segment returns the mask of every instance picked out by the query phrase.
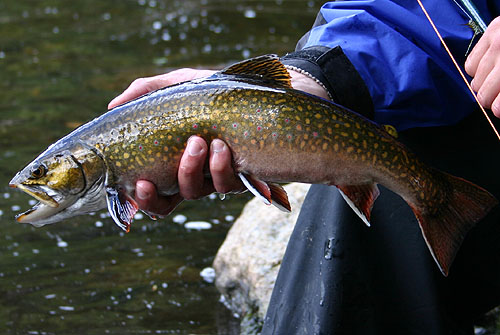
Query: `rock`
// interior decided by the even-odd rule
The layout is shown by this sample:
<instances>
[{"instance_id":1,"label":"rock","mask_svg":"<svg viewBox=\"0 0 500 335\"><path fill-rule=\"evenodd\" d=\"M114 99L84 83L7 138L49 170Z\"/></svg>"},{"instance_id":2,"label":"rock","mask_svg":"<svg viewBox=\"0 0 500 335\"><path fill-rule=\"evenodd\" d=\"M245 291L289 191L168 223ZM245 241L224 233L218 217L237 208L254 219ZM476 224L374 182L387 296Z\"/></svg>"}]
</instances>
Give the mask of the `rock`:
<instances>
[{"instance_id":1,"label":"rock","mask_svg":"<svg viewBox=\"0 0 500 335\"><path fill-rule=\"evenodd\" d=\"M310 185L294 183L285 186L292 209L291 213L282 212L273 206L265 206L262 201L256 198L250 201L245 207L242 213L233 225L227 235L226 239L219 250L213 264L216 274L216 286L224 296L227 303L232 310L243 318L243 323L248 323L250 319L263 320L270 300L271 294L288 241L294 226L306 193ZM258 326L247 326L248 327L258 328Z\"/></svg>"}]
</instances>

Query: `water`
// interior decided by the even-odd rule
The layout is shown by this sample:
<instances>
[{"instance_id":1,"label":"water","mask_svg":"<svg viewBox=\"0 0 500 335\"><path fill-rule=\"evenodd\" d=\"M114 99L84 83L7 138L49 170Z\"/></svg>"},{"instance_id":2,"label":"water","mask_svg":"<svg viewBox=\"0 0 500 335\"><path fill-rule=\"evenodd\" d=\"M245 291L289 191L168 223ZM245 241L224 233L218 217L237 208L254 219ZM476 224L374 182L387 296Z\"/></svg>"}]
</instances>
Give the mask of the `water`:
<instances>
[{"instance_id":1,"label":"water","mask_svg":"<svg viewBox=\"0 0 500 335\"><path fill-rule=\"evenodd\" d=\"M233 220L239 213L248 196L229 196L222 202L216 196L183 204L169 217L157 221L138 215L129 235L115 227L106 211L41 228L15 223L14 214L33 206L31 198L6 186L17 171L46 147L71 130L105 111L107 103L137 77L156 74L180 67L220 67L244 58L269 53L282 54L293 49L295 42L311 25L319 5L313 1L247 1L187 0L169 1L151 0L125 1L2 0L0 6L0 333L5 334L229 334L238 332L238 323L219 301L221 297L207 275L216 252Z\"/></svg>"}]
</instances>

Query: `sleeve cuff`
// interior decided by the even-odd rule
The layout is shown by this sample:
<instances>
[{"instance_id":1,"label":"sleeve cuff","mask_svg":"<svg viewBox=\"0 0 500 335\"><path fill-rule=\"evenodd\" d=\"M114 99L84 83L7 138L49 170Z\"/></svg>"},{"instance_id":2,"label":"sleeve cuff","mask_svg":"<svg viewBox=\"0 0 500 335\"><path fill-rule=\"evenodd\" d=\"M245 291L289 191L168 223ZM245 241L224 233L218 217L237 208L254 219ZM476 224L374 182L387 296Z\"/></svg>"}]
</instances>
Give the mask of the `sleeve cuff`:
<instances>
[{"instance_id":1,"label":"sleeve cuff","mask_svg":"<svg viewBox=\"0 0 500 335\"><path fill-rule=\"evenodd\" d=\"M281 59L284 65L298 68L306 72L322 83L327 90L333 101L373 120L374 109L372 100L366 85L357 71L339 46L332 48L321 46L314 46L287 54Z\"/></svg>"}]
</instances>

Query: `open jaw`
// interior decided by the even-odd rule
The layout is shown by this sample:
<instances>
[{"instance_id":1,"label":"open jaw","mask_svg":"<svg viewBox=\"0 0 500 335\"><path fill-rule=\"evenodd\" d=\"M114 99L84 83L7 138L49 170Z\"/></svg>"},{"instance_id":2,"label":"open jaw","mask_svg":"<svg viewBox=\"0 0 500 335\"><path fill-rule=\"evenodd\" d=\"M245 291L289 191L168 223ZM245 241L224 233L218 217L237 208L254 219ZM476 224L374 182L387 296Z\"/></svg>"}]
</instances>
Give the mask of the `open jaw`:
<instances>
[{"instance_id":1,"label":"open jaw","mask_svg":"<svg viewBox=\"0 0 500 335\"><path fill-rule=\"evenodd\" d=\"M65 201L60 201L62 197L57 193L48 187L39 185L35 186L29 186L21 184L11 184L10 186L14 188L18 188L39 201L39 202L30 209L23 213L17 215L16 220L21 223L30 223L36 226L40 226L49 223L47 219L62 211L67 206L63 206Z\"/></svg>"}]
</instances>

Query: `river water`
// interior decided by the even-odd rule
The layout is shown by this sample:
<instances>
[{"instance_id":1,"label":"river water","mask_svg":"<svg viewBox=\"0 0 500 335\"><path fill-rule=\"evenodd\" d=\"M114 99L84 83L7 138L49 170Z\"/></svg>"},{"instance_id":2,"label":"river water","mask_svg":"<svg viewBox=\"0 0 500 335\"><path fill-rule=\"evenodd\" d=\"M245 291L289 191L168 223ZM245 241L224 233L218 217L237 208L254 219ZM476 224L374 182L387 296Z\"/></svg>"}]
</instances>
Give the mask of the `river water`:
<instances>
[{"instance_id":1,"label":"river water","mask_svg":"<svg viewBox=\"0 0 500 335\"><path fill-rule=\"evenodd\" d=\"M231 196L222 201L216 196L184 203L169 217L155 222L138 215L130 233L119 232L105 211L40 228L14 222L14 215L34 205L29 196L8 188L7 184L14 174L46 147L79 125L105 112L107 103L137 77L156 74L180 67L218 68L242 59L268 53L282 54L293 49L295 41L311 26L320 3L313 1L281 0L200 0L122 0L118 1L2 0L0 6L0 334L237 334L238 322L220 301L220 295L208 278L200 275L211 263L231 224L249 196Z\"/></svg>"}]
</instances>

